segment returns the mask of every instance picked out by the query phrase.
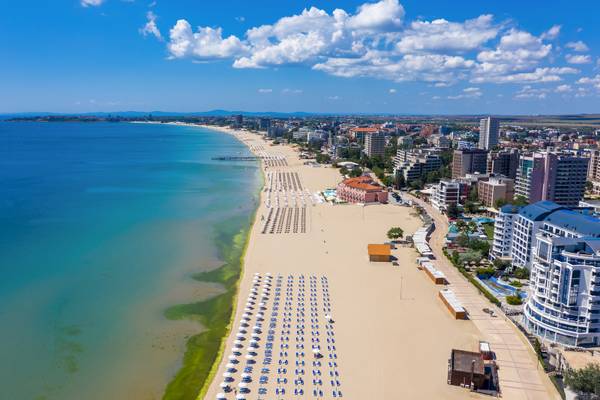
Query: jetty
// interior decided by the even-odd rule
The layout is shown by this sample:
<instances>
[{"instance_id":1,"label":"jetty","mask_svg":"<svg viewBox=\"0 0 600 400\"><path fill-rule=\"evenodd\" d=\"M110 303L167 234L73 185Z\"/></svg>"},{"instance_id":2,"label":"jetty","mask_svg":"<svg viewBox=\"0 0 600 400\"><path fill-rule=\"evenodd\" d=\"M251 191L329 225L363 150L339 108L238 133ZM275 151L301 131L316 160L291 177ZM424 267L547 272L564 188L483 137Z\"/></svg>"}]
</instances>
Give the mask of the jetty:
<instances>
[{"instance_id":1,"label":"jetty","mask_svg":"<svg viewBox=\"0 0 600 400\"><path fill-rule=\"evenodd\" d=\"M260 157L254 156L218 156L220 157L215 157L211 158L212 160L223 161L257 161L261 159Z\"/></svg>"}]
</instances>

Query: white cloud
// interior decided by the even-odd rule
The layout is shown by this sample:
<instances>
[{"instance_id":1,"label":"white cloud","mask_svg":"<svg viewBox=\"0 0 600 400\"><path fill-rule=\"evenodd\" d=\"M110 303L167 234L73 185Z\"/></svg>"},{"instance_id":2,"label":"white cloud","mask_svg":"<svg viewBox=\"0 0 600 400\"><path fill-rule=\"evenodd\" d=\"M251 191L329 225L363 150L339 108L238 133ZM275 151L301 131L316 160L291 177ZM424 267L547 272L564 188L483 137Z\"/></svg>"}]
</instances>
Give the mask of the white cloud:
<instances>
[{"instance_id":1,"label":"white cloud","mask_svg":"<svg viewBox=\"0 0 600 400\"><path fill-rule=\"evenodd\" d=\"M578 41L576 42L569 42L564 46L571 49L574 51L579 52L585 52L589 51L589 47L582 41Z\"/></svg>"},{"instance_id":2,"label":"white cloud","mask_svg":"<svg viewBox=\"0 0 600 400\"><path fill-rule=\"evenodd\" d=\"M151 11L147 11L147 21L143 28L140 29L140 33L144 36L153 35L157 39L162 41L162 36L160 31L156 23L157 16Z\"/></svg>"},{"instance_id":3,"label":"white cloud","mask_svg":"<svg viewBox=\"0 0 600 400\"><path fill-rule=\"evenodd\" d=\"M598 74L593 77L584 77L580 78L577 82L577 84L582 85L588 85L600 90L600 74Z\"/></svg>"},{"instance_id":4,"label":"white cloud","mask_svg":"<svg viewBox=\"0 0 600 400\"><path fill-rule=\"evenodd\" d=\"M337 95L333 96L329 96L328 99L330 100L337 101L343 99L339 96Z\"/></svg>"},{"instance_id":5,"label":"white cloud","mask_svg":"<svg viewBox=\"0 0 600 400\"><path fill-rule=\"evenodd\" d=\"M480 98L483 94L480 89L481 88L473 87L469 87L464 89L463 88L462 93L461 93L457 95L453 95L446 97L451 100L469 99L473 99Z\"/></svg>"},{"instance_id":6,"label":"white cloud","mask_svg":"<svg viewBox=\"0 0 600 400\"><path fill-rule=\"evenodd\" d=\"M573 91L571 85L567 84L563 84L556 87L555 92L560 93L565 93Z\"/></svg>"},{"instance_id":7,"label":"white cloud","mask_svg":"<svg viewBox=\"0 0 600 400\"><path fill-rule=\"evenodd\" d=\"M398 93L396 92L398 91L394 88L390 88L392 89L389 89L389 93L392 94Z\"/></svg>"},{"instance_id":8,"label":"white cloud","mask_svg":"<svg viewBox=\"0 0 600 400\"><path fill-rule=\"evenodd\" d=\"M80 4L84 7L97 6L103 5L102 4L106 1L104 0L81 0Z\"/></svg>"},{"instance_id":9,"label":"white cloud","mask_svg":"<svg viewBox=\"0 0 600 400\"><path fill-rule=\"evenodd\" d=\"M587 64L592 62L591 56L587 55L581 55L567 54L565 57L566 61L571 64Z\"/></svg>"},{"instance_id":10,"label":"white cloud","mask_svg":"<svg viewBox=\"0 0 600 400\"><path fill-rule=\"evenodd\" d=\"M370 52L359 58L330 58L324 63L316 64L313 68L336 76L347 77L355 77L359 76L393 80L398 82L419 80L429 82L453 82L475 66L474 60L468 60L460 56L453 56L437 54L426 54L418 55L408 54L399 59L389 57L386 53Z\"/></svg>"},{"instance_id":11,"label":"white cloud","mask_svg":"<svg viewBox=\"0 0 600 400\"><path fill-rule=\"evenodd\" d=\"M398 82L411 81L427 82L436 87L444 87L467 81L477 84L485 82L498 83L535 83L561 81L563 75L577 73L576 69L552 64L556 61L553 44L546 42L559 36L561 27L557 24L539 36L508 26L515 26L510 21L495 22L493 16L487 14L464 21L449 21L445 19L421 20L405 23L405 10L398 0L375 0L363 4L352 12L337 8L331 12L315 7L307 8L294 15L285 16L269 24L252 27L242 36L224 36L221 27L194 27L185 19L180 19L170 31L167 47L171 58L189 58L196 62L204 62L216 59L229 59L234 68L266 68L290 65L304 65L318 71L341 77L368 77ZM569 55L580 61L585 60L585 55ZM153 32L150 25L148 32Z\"/></svg>"},{"instance_id":12,"label":"white cloud","mask_svg":"<svg viewBox=\"0 0 600 400\"><path fill-rule=\"evenodd\" d=\"M234 18L236 19L235 20L239 22L245 22L245 17L243 16L238 16Z\"/></svg>"},{"instance_id":13,"label":"white cloud","mask_svg":"<svg viewBox=\"0 0 600 400\"><path fill-rule=\"evenodd\" d=\"M283 94L302 94L303 92L303 90L301 89L296 89L284 88L282 91Z\"/></svg>"},{"instance_id":14,"label":"white cloud","mask_svg":"<svg viewBox=\"0 0 600 400\"><path fill-rule=\"evenodd\" d=\"M403 20L405 12L401 4L396 0L382 0L376 3L365 3L358 8L358 13L348 19L348 27L352 29L363 30L383 30L400 26Z\"/></svg>"},{"instance_id":15,"label":"white cloud","mask_svg":"<svg viewBox=\"0 0 600 400\"><path fill-rule=\"evenodd\" d=\"M463 23L451 22L444 19L438 19L430 22L426 21L416 21L411 24L409 29L403 33L402 37L396 46L398 50L403 53L410 53L418 51L443 50L453 50L462 51L475 49L498 35L499 27L492 25L492 15L482 15L475 19L468 20Z\"/></svg>"},{"instance_id":16,"label":"white cloud","mask_svg":"<svg viewBox=\"0 0 600 400\"><path fill-rule=\"evenodd\" d=\"M272 93L273 91L272 89L268 88L260 88L259 90L258 88L258 93L265 94Z\"/></svg>"},{"instance_id":17,"label":"white cloud","mask_svg":"<svg viewBox=\"0 0 600 400\"><path fill-rule=\"evenodd\" d=\"M531 72L522 72L503 75L487 76L479 76L471 80L476 83L488 82L495 83L540 83L561 81L562 79L561 75L570 74L575 74L579 72L577 69L566 67L557 67L553 68L546 67L542 68L537 68Z\"/></svg>"},{"instance_id":18,"label":"white cloud","mask_svg":"<svg viewBox=\"0 0 600 400\"><path fill-rule=\"evenodd\" d=\"M542 39L547 40L552 40L558 37L560 33L561 29L561 25L553 25L548 31L544 32L541 36Z\"/></svg>"},{"instance_id":19,"label":"white cloud","mask_svg":"<svg viewBox=\"0 0 600 400\"><path fill-rule=\"evenodd\" d=\"M199 27L197 32L193 32L190 24L185 20L182 19L177 21L176 25L170 30L170 41L168 44L169 51L172 57L177 58L190 57L202 59L221 58L228 58L245 52L245 47L237 37L231 36L223 39L221 28Z\"/></svg>"},{"instance_id":20,"label":"white cloud","mask_svg":"<svg viewBox=\"0 0 600 400\"><path fill-rule=\"evenodd\" d=\"M534 88L529 85L525 85L521 90L516 93L514 97L517 99L546 99L549 89L543 88Z\"/></svg>"}]
</instances>

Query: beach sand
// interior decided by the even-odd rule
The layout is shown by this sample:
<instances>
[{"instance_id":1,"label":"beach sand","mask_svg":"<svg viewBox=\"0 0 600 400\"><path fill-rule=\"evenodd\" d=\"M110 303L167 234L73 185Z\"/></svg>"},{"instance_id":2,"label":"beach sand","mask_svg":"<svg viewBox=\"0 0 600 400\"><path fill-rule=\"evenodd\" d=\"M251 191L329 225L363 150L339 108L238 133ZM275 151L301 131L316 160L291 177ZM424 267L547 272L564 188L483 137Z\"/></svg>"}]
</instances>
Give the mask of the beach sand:
<instances>
[{"instance_id":1,"label":"beach sand","mask_svg":"<svg viewBox=\"0 0 600 400\"><path fill-rule=\"evenodd\" d=\"M476 351L481 335L472 322L454 320L437 296L440 286L435 286L423 272L417 269L415 249L399 248L393 251L400 265L395 267L390 263L370 263L367 256L367 244L387 242L386 233L391 226L401 226L406 234L411 234L422 225L412 208L390 205L354 205L308 204L307 233L262 234L262 218L268 215L268 209L262 200L246 253L238 303L231 334L227 340L222 360L205 398L212 399L219 393L227 357L231 352L246 299L250 290L254 273L306 275L326 276L329 282L331 306L335 321L339 374L344 398L353 399L379 398L388 399L459 399L484 397L447 384L447 362L452 348ZM272 146L256 134L219 128L233 134L252 148L271 154L285 156L288 165L284 167L267 167L266 171L298 172L303 185L312 193L333 187L342 178L336 168L306 166L290 146ZM266 386L269 393L261 398L275 398L273 378ZM260 398L254 390L246 398ZM332 398L331 391L326 390L323 398ZM226 398L236 398L232 391ZM289 394L280 398L296 397ZM255 371L254 379L261 375ZM303 398L313 398L307 394Z\"/></svg>"}]
</instances>

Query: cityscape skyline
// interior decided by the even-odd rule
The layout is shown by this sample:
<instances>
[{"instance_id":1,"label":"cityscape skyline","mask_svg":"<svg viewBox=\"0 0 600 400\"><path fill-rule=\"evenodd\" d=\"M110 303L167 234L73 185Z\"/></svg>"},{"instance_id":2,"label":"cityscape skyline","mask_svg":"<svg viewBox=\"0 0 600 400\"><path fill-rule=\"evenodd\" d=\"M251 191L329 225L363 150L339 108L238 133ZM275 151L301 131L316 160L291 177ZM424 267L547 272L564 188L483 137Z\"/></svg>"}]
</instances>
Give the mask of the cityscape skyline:
<instances>
[{"instance_id":1,"label":"cityscape skyline","mask_svg":"<svg viewBox=\"0 0 600 400\"><path fill-rule=\"evenodd\" d=\"M598 27L593 23L593 4L573 7L561 0L540 10L514 1L482 5L386 0L377 2L343 1L332 4L323 1L299 2L293 5L267 1L262 8L240 2L197 4L193 2L152 2L105 0L70 0L25 10L23 5L10 5L0 17L0 34L9 39L0 43L1 52L21 56L5 59L0 69L0 80L5 96L0 97L0 113L33 112L85 113L129 110L191 112L217 109L269 112L432 114L544 114L593 113L600 104L600 78L597 48ZM22 30L30 24L38 28Z\"/></svg>"}]
</instances>

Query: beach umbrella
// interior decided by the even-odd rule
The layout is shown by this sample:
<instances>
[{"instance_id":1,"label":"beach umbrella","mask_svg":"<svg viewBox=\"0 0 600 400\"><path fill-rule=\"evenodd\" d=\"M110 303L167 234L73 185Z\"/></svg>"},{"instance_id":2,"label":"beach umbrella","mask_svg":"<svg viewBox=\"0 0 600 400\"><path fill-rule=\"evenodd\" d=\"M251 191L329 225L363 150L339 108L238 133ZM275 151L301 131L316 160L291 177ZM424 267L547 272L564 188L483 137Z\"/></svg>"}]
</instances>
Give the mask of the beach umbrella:
<instances>
[{"instance_id":1,"label":"beach umbrella","mask_svg":"<svg viewBox=\"0 0 600 400\"><path fill-rule=\"evenodd\" d=\"M241 345L242 343L242 341L240 340L236 340L235 339L234 344L238 345L237 344Z\"/></svg>"},{"instance_id":2,"label":"beach umbrella","mask_svg":"<svg viewBox=\"0 0 600 400\"><path fill-rule=\"evenodd\" d=\"M216 395L216 399L219 400L226 400L226 395L223 393L219 393Z\"/></svg>"},{"instance_id":3,"label":"beach umbrella","mask_svg":"<svg viewBox=\"0 0 600 400\"><path fill-rule=\"evenodd\" d=\"M249 360L254 358L254 356L250 354L248 354L244 357Z\"/></svg>"},{"instance_id":4,"label":"beach umbrella","mask_svg":"<svg viewBox=\"0 0 600 400\"><path fill-rule=\"evenodd\" d=\"M243 394L240 394L236 395L236 400L245 400L245 396Z\"/></svg>"},{"instance_id":5,"label":"beach umbrella","mask_svg":"<svg viewBox=\"0 0 600 400\"><path fill-rule=\"evenodd\" d=\"M241 373L242 378L246 379L251 378L251 374L247 373L243 373L242 375Z\"/></svg>"},{"instance_id":6,"label":"beach umbrella","mask_svg":"<svg viewBox=\"0 0 600 400\"><path fill-rule=\"evenodd\" d=\"M223 377L228 378L232 377L232 374L228 372L226 372L222 374Z\"/></svg>"},{"instance_id":7,"label":"beach umbrella","mask_svg":"<svg viewBox=\"0 0 600 400\"><path fill-rule=\"evenodd\" d=\"M227 388L229 385L229 384L225 382L221 382L219 386L223 389Z\"/></svg>"},{"instance_id":8,"label":"beach umbrella","mask_svg":"<svg viewBox=\"0 0 600 400\"><path fill-rule=\"evenodd\" d=\"M226 366L226 368L230 369L235 368L235 364L231 363L227 363Z\"/></svg>"},{"instance_id":9,"label":"beach umbrella","mask_svg":"<svg viewBox=\"0 0 600 400\"><path fill-rule=\"evenodd\" d=\"M238 385L238 387L243 388L245 388L249 385L245 382L240 382Z\"/></svg>"},{"instance_id":10,"label":"beach umbrella","mask_svg":"<svg viewBox=\"0 0 600 400\"><path fill-rule=\"evenodd\" d=\"M227 358L232 361L237 360L237 357L236 356L232 354L233 355L231 355Z\"/></svg>"}]
</instances>

